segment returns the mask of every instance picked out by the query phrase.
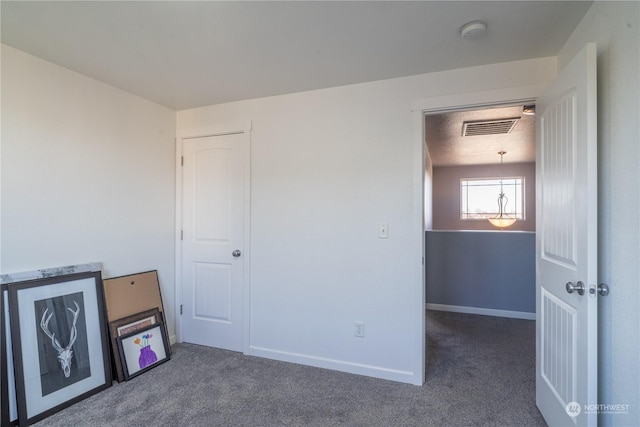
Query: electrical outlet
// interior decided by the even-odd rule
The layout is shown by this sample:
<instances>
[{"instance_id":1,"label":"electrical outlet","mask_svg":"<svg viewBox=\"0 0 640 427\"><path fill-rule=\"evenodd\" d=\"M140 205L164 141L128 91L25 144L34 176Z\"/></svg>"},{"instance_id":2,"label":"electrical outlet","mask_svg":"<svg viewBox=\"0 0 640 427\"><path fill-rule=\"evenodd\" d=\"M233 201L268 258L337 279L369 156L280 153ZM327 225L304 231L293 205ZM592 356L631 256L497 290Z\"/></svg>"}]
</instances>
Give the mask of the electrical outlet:
<instances>
[{"instance_id":1,"label":"electrical outlet","mask_svg":"<svg viewBox=\"0 0 640 427\"><path fill-rule=\"evenodd\" d=\"M356 321L354 325L355 325L354 335L357 337L364 337L364 333L365 323L363 322Z\"/></svg>"}]
</instances>

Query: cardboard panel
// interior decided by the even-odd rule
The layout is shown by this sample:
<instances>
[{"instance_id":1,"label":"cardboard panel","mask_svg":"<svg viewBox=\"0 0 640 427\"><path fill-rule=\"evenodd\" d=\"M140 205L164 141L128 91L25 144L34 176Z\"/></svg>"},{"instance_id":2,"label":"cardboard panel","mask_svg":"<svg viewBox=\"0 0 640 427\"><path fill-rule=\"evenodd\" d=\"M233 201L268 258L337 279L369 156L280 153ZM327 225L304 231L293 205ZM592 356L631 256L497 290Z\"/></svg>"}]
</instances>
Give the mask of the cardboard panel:
<instances>
[{"instance_id":1,"label":"cardboard panel","mask_svg":"<svg viewBox=\"0 0 640 427\"><path fill-rule=\"evenodd\" d=\"M142 312L156 307L163 312L163 307L158 278L156 270L147 272L107 279L103 280L108 321L110 322L116 320Z\"/></svg>"},{"instance_id":2,"label":"cardboard panel","mask_svg":"<svg viewBox=\"0 0 640 427\"><path fill-rule=\"evenodd\" d=\"M139 273L107 279L103 279L103 284L108 323L152 309L157 308L160 310L164 324L165 331L168 337L168 330L166 322L157 272L157 270L147 272ZM120 383L122 379L115 368L115 359L114 362L114 376Z\"/></svg>"}]
</instances>

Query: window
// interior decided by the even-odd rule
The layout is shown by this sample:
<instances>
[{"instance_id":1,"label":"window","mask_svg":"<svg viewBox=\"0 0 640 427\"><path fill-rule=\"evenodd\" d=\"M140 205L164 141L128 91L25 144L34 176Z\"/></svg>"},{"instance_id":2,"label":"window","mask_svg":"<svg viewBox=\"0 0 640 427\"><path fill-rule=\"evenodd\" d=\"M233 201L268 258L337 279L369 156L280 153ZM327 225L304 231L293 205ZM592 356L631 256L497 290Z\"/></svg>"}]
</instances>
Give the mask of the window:
<instances>
[{"instance_id":1,"label":"window","mask_svg":"<svg viewBox=\"0 0 640 427\"><path fill-rule=\"evenodd\" d=\"M484 220L499 215L498 198L500 191L500 178L479 179L473 178L463 178L460 182L461 205L460 216L460 220ZM504 193L508 200L504 213L517 219L524 219L524 177L507 177L502 179Z\"/></svg>"}]
</instances>

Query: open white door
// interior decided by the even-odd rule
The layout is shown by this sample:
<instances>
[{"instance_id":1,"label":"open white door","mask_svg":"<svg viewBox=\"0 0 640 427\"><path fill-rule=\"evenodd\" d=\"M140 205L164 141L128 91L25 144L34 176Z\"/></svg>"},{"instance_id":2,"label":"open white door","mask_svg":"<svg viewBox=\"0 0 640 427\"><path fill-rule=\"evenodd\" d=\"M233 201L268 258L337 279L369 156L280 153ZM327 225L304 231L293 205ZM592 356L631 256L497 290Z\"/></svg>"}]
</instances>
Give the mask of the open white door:
<instances>
[{"instance_id":1,"label":"open white door","mask_svg":"<svg viewBox=\"0 0 640 427\"><path fill-rule=\"evenodd\" d=\"M536 303L536 402L549 426L595 426L597 422L597 411L593 409L597 403L597 174L596 103L596 44L587 44L562 71L537 102L537 164Z\"/></svg>"},{"instance_id":2,"label":"open white door","mask_svg":"<svg viewBox=\"0 0 640 427\"><path fill-rule=\"evenodd\" d=\"M182 229L183 233L181 266L182 288L182 341L237 351L243 351L244 314L245 266L248 248L247 240L248 202L249 138L246 133L232 134L183 139L182 196Z\"/></svg>"}]
</instances>

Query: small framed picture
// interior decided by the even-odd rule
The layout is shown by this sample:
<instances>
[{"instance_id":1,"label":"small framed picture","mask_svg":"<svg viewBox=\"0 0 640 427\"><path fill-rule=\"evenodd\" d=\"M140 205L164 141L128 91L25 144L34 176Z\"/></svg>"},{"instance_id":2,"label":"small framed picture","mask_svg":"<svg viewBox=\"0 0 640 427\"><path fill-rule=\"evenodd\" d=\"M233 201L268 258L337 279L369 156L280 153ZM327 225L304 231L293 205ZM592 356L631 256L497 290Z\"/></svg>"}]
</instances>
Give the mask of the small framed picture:
<instances>
[{"instance_id":1,"label":"small framed picture","mask_svg":"<svg viewBox=\"0 0 640 427\"><path fill-rule=\"evenodd\" d=\"M124 379L128 380L147 371L160 364L170 359L168 344L163 322L158 322L157 324L138 330L126 335L117 338L118 347L123 367Z\"/></svg>"},{"instance_id":2,"label":"small framed picture","mask_svg":"<svg viewBox=\"0 0 640 427\"><path fill-rule=\"evenodd\" d=\"M124 374L117 342L117 338L156 324L162 321L161 311L157 308L148 310L110 322L109 326L111 338L113 357L116 373L116 378L118 382L124 381Z\"/></svg>"},{"instance_id":3,"label":"small framed picture","mask_svg":"<svg viewBox=\"0 0 640 427\"><path fill-rule=\"evenodd\" d=\"M101 272L89 272L40 279L9 284L9 305L14 366L15 370L19 425L24 426L34 423L68 406L109 387L112 381L110 363L108 334L106 326Z\"/></svg>"}]
</instances>

